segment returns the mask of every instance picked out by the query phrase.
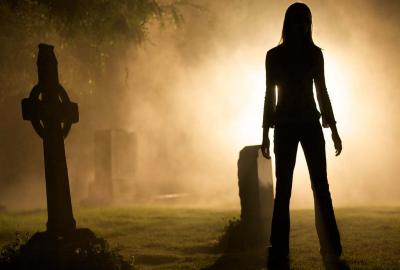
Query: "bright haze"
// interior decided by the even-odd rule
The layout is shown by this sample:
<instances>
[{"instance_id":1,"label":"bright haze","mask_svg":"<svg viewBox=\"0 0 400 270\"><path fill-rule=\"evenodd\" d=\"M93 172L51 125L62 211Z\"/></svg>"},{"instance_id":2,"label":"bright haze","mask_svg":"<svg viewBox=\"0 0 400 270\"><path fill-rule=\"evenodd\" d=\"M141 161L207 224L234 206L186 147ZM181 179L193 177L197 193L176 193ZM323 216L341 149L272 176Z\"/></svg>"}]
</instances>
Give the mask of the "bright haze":
<instances>
[{"instance_id":1,"label":"bright haze","mask_svg":"<svg viewBox=\"0 0 400 270\"><path fill-rule=\"evenodd\" d=\"M221 206L238 207L237 164L239 152L244 146L260 144L262 137L262 119L265 91L265 52L279 43L285 10L293 2L257 0L246 1L232 0L215 1L200 0L194 2L203 8L184 7L181 12L185 20L179 27L161 27L157 24L150 24L148 40L138 47L132 47L129 59L124 59L120 75L126 82L126 89L117 95L121 99L117 107L93 106L97 116L107 118L109 110L118 111L105 123L99 124L97 128L121 128L136 132L138 139L138 174L136 180L149 197L161 194L185 193L185 205ZM400 133L400 64L400 37L398 15L400 11L400 1L341 1L325 0L321 1L305 1L313 14L313 37L316 44L323 49L327 85L343 146L342 155L335 157L329 129L324 129L328 167L328 175L334 206L396 205L400 203L399 167L400 153L399 141ZM86 196L88 183L93 180L93 165L78 160L91 158L88 154L80 154L81 127L92 120L83 116L81 122L74 126L66 143L73 197L75 201ZM292 195L292 208L313 207L311 186L303 153L299 145ZM7 204L13 200L15 192L22 192L27 199L35 198L35 207L44 205L44 179L35 180L36 191L27 188L26 179L9 186L2 203ZM60 75L67 68L68 56L59 56ZM84 86L74 84L72 77L67 88L78 89ZM70 92L72 101L79 99L77 92ZM35 134L28 127L23 131ZM25 201L21 206L31 205ZM269 134L272 141L273 130Z\"/></svg>"}]
</instances>

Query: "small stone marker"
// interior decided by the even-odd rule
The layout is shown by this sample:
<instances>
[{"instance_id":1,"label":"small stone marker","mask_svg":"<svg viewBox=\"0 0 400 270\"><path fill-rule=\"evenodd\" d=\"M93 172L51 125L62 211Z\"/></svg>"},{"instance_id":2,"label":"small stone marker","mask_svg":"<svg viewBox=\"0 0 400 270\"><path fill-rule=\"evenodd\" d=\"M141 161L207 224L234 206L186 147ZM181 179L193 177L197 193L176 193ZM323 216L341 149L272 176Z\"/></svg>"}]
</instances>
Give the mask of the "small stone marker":
<instances>
[{"instance_id":1,"label":"small stone marker","mask_svg":"<svg viewBox=\"0 0 400 270\"><path fill-rule=\"evenodd\" d=\"M76 250L87 247L97 239L92 231L88 229L76 229L76 224L73 216L67 166L64 145L64 141L73 123L77 123L79 119L78 108L77 104L70 101L66 92L59 82L58 78L57 61L51 45L40 44L37 62L38 74L38 84L34 86L28 98L22 100L22 109L23 119L31 121L34 129L43 141L45 168L47 202L48 214L47 231L35 233L25 246L20 250L27 262L51 265L56 269L63 269L63 265L74 256Z\"/></svg>"},{"instance_id":2,"label":"small stone marker","mask_svg":"<svg viewBox=\"0 0 400 270\"><path fill-rule=\"evenodd\" d=\"M94 162L95 176L94 181L89 184L88 198L83 203L87 205L104 206L108 206L112 204L129 203L133 202L135 198L137 183L136 179L137 167L137 151L138 147L136 133L121 129L108 129L106 130L99 130L95 132L94 141Z\"/></svg>"},{"instance_id":3,"label":"small stone marker","mask_svg":"<svg viewBox=\"0 0 400 270\"><path fill-rule=\"evenodd\" d=\"M273 183L271 161L264 158L261 153L259 145L245 147L240 151L238 163L239 192L241 207L241 222L244 235L245 246L266 245L270 234L270 230L273 208Z\"/></svg>"}]
</instances>

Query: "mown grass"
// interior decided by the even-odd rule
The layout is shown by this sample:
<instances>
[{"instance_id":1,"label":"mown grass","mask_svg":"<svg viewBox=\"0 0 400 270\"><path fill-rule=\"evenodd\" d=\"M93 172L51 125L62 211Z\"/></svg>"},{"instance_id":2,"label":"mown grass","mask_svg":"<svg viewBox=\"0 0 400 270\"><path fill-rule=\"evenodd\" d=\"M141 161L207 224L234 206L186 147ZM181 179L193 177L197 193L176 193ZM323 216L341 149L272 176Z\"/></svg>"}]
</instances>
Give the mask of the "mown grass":
<instances>
[{"instance_id":1,"label":"mown grass","mask_svg":"<svg viewBox=\"0 0 400 270\"><path fill-rule=\"evenodd\" d=\"M134 207L134 208L76 209L75 214L78 227L90 227L97 235L107 238L112 246L120 246L122 254L127 257L134 256L137 268L145 270L150 269L241 269L245 270L260 269L265 264L264 250L235 254L222 254L215 247L226 223L230 218L238 217L239 211L233 210L158 208ZM344 250L344 257L352 269L400 269L400 208L347 208L345 209L336 209L336 215L342 238ZM291 240L291 265L293 269L324 269L318 251L318 241L314 225L314 215L312 210L292 210L291 215L292 227ZM30 211L28 212L12 212L0 214L0 245L4 245L15 238L15 232L32 233L45 229L46 211Z\"/></svg>"}]
</instances>

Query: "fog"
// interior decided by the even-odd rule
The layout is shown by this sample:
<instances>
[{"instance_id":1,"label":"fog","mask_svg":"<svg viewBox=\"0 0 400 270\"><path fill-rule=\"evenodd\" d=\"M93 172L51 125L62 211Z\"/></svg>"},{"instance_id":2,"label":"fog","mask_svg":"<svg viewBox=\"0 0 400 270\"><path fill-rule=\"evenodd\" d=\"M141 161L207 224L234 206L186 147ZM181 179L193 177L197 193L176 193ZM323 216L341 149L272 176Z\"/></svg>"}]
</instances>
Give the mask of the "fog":
<instances>
[{"instance_id":1,"label":"fog","mask_svg":"<svg viewBox=\"0 0 400 270\"><path fill-rule=\"evenodd\" d=\"M128 46L126 51L116 55L112 70L102 82L109 92L91 93L91 77L84 81L75 81L70 70L80 63L78 59L72 59L68 54L58 53L59 38L56 34L37 41L54 44L59 64L60 79L73 101L78 102L80 107L80 122L73 126L66 143L66 147L73 203L77 205L88 196L88 186L94 179L93 134L96 129L122 129L135 132L138 144L137 155L137 169L130 204L154 202L154 197L165 194L183 194L176 203L187 206L239 207L237 176L237 162L240 150L247 145L261 144L262 136L262 118L265 90L265 71L264 64L266 51L279 43L284 14L291 1L198 0L193 2L202 8L187 6L180 10L185 21L178 26L168 25L162 27L156 22L149 22L147 40L139 45ZM399 205L400 186L398 182L400 149L397 145L400 132L400 92L397 88L400 82L399 52L400 36L397 14L400 10L399 1L326 1L305 1L313 13L313 36L315 43L323 49L327 84L343 145L343 152L339 157L335 157L329 129L324 129L328 167L328 178L335 207L382 205ZM6 148L1 159L3 171L0 203L12 208L45 207L43 162L41 141L27 121L22 121L18 98L27 96L35 81L30 82L25 93L18 93L18 97L5 99L11 108L3 118L1 144ZM310 208L313 204L310 181L303 153L299 146L294 178L291 206L295 208ZM35 72L35 58L26 60ZM19 169L8 173L9 166ZM272 142L273 133L271 129L270 136Z\"/></svg>"}]
</instances>

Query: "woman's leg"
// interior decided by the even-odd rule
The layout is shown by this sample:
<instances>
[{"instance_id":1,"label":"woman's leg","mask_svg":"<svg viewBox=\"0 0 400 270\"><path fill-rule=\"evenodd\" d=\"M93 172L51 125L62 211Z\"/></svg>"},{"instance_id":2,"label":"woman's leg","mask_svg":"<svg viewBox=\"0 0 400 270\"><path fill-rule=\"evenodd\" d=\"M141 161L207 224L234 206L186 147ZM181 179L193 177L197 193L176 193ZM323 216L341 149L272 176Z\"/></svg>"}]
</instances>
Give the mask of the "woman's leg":
<instances>
[{"instance_id":1,"label":"woman's leg","mask_svg":"<svg viewBox=\"0 0 400 270\"><path fill-rule=\"evenodd\" d=\"M321 126L318 121L314 123L305 126L301 134L301 142L307 163L311 180L312 188L314 196L315 214L315 221L321 249L321 255L331 255L340 256L342 251L339 232L336 223L328 182L326 164L325 143Z\"/></svg>"},{"instance_id":2,"label":"woman's leg","mask_svg":"<svg viewBox=\"0 0 400 270\"><path fill-rule=\"evenodd\" d=\"M289 240L290 224L289 205L291 194L293 172L296 160L296 156L299 139L297 134L296 127L285 125L275 127L274 136L275 169L276 177L276 189L272 222L270 243L272 247L271 251L272 255L283 256L287 256L289 253Z\"/></svg>"}]
</instances>

